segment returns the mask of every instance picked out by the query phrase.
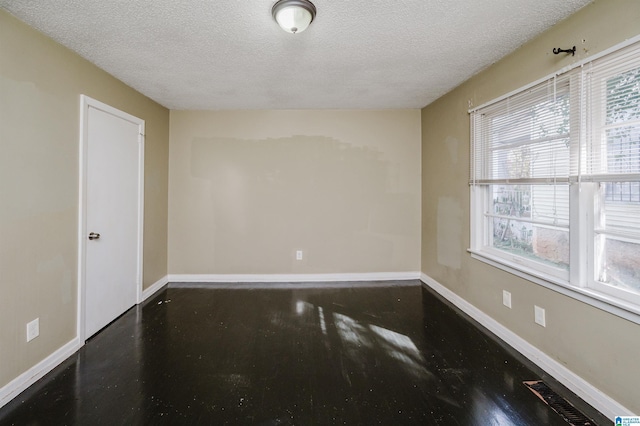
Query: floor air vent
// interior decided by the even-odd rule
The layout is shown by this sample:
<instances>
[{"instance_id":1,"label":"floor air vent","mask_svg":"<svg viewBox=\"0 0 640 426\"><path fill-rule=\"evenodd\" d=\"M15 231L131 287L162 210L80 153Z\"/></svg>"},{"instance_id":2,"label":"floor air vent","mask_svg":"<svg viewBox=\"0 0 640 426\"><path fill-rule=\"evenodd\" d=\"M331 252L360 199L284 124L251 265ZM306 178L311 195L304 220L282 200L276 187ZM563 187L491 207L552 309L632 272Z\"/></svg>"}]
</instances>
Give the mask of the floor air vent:
<instances>
[{"instance_id":1,"label":"floor air vent","mask_svg":"<svg viewBox=\"0 0 640 426\"><path fill-rule=\"evenodd\" d=\"M524 384L536 395L548 405L566 421L573 426L595 426L594 422L588 418L565 399L559 395L550 388L542 381L525 381Z\"/></svg>"}]
</instances>

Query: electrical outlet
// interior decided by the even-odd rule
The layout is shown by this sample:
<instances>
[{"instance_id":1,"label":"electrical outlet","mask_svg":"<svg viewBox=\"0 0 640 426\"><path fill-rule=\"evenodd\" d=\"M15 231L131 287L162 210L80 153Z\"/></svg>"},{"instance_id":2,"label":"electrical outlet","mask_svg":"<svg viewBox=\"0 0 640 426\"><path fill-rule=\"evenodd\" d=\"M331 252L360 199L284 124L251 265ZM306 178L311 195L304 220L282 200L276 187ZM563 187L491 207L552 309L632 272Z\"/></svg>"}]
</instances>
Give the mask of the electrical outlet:
<instances>
[{"instance_id":1,"label":"electrical outlet","mask_svg":"<svg viewBox=\"0 0 640 426\"><path fill-rule=\"evenodd\" d=\"M39 318L36 318L36 319L32 321L27 324L27 342L28 342L39 336Z\"/></svg>"},{"instance_id":2,"label":"electrical outlet","mask_svg":"<svg viewBox=\"0 0 640 426\"><path fill-rule=\"evenodd\" d=\"M540 307L536 305L534 305L534 318L535 322L543 327L546 327L545 309Z\"/></svg>"},{"instance_id":3,"label":"electrical outlet","mask_svg":"<svg viewBox=\"0 0 640 426\"><path fill-rule=\"evenodd\" d=\"M505 290L503 290L503 305L509 308L510 309L512 308L511 299L511 293Z\"/></svg>"},{"instance_id":4,"label":"electrical outlet","mask_svg":"<svg viewBox=\"0 0 640 426\"><path fill-rule=\"evenodd\" d=\"M296 260L298 260L298 261L303 259L303 251L301 250L297 250L296 253Z\"/></svg>"}]
</instances>

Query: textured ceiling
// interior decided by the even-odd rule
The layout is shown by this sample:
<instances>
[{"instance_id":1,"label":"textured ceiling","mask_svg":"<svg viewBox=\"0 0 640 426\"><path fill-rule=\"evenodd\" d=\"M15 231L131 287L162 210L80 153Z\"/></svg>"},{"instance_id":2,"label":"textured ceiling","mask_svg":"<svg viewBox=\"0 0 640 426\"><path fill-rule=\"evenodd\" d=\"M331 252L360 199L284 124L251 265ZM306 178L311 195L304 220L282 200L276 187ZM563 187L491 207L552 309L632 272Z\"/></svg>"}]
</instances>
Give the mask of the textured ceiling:
<instances>
[{"instance_id":1,"label":"textured ceiling","mask_svg":"<svg viewBox=\"0 0 640 426\"><path fill-rule=\"evenodd\" d=\"M428 104L543 31L587 4L590 0L368 0L313 0L319 14L306 32L293 35L282 31L270 16L274 0L0 0L0 7L71 49L132 87L170 109L199 109L418 108Z\"/></svg>"}]
</instances>

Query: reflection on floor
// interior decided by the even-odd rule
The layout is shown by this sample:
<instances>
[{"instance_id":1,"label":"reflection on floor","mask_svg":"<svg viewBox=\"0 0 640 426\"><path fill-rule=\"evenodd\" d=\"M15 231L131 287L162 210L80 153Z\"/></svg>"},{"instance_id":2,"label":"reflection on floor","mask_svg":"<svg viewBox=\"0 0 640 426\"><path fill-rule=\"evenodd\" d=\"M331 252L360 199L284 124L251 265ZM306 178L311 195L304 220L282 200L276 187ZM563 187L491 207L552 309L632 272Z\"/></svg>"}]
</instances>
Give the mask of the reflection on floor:
<instances>
[{"instance_id":1,"label":"reflection on floor","mask_svg":"<svg viewBox=\"0 0 640 426\"><path fill-rule=\"evenodd\" d=\"M285 425L333 424L382 425L566 425L563 420L524 386L522 381L540 379L541 373L526 367L520 359L415 280L398 282L334 285L324 288L295 285L265 285L260 288L203 288L168 287L141 307L134 308L94 337L76 354L0 410L0 424L74 424L90 425L150 424L230 424ZM586 406L599 425L608 422L600 414Z\"/></svg>"}]
</instances>

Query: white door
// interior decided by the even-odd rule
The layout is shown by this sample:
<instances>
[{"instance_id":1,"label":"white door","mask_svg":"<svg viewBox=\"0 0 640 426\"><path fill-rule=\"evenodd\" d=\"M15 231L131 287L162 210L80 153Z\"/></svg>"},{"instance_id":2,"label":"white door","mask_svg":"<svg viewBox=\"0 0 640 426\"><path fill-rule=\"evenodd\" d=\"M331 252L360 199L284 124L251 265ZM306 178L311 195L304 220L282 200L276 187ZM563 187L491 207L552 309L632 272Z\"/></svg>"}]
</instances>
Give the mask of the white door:
<instances>
[{"instance_id":1,"label":"white door","mask_svg":"<svg viewBox=\"0 0 640 426\"><path fill-rule=\"evenodd\" d=\"M142 188L142 166L144 121L83 96L84 130L83 154L84 168L84 224L84 241L81 245L84 249L84 310L84 332L80 334L86 339L91 336L136 304L141 286Z\"/></svg>"}]
</instances>

